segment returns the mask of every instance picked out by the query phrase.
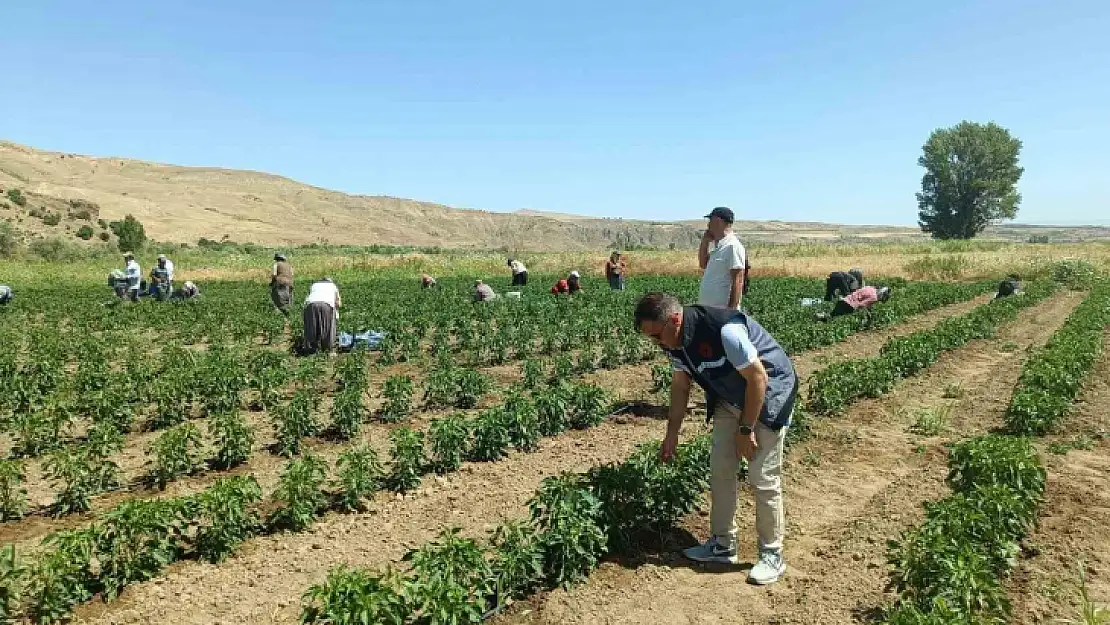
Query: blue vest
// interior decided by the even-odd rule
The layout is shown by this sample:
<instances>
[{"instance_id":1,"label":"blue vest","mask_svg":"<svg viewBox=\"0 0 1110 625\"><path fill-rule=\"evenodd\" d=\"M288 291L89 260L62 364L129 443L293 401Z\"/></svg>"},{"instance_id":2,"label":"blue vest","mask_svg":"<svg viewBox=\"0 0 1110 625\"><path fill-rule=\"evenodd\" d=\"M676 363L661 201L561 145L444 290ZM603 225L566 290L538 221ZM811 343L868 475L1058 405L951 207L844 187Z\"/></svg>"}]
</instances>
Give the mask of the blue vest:
<instances>
[{"instance_id":1,"label":"blue vest","mask_svg":"<svg viewBox=\"0 0 1110 625\"><path fill-rule=\"evenodd\" d=\"M746 381L727 358L721 336L721 330L727 323L740 322L745 326L748 336L768 374L768 384L765 399L759 419L764 425L776 430L789 425L794 402L797 392L798 380L792 364L784 350L764 328L744 313L733 309L701 306L684 307L681 335L681 347L667 352L678 361L685 364L695 382L704 389L711 404L714 399L720 399L740 409L745 405Z\"/></svg>"}]
</instances>

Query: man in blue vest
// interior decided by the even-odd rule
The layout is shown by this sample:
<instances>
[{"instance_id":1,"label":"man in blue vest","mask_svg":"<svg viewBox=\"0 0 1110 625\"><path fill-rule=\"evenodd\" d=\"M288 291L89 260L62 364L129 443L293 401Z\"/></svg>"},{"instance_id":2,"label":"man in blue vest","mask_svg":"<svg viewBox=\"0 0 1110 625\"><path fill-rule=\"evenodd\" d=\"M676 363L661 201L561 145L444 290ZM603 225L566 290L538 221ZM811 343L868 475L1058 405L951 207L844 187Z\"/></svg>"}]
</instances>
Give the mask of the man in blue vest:
<instances>
[{"instance_id":1,"label":"man in blue vest","mask_svg":"<svg viewBox=\"0 0 1110 625\"><path fill-rule=\"evenodd\" d=\"M782 578L786 569L782 550L785 531L781 475L784 442L799 385L792 363L777 341L751 317L735 309L695 305L683 307L676 297L663 293L649 293L640 300L634 312L637 329L657 342L669 356L674 370L670 392L670 408L666 436L660 449L663 462L672 460L685 414L692 380L706 391L707 408L714 421L711 461L711 535L706 543L685 550L685 555L695 561L737 563L736 515L739 460L743 457L749 461L748 481L755 493L759 558L749 574L749 583L771 584Z\"/></svg>"}]
</instances>

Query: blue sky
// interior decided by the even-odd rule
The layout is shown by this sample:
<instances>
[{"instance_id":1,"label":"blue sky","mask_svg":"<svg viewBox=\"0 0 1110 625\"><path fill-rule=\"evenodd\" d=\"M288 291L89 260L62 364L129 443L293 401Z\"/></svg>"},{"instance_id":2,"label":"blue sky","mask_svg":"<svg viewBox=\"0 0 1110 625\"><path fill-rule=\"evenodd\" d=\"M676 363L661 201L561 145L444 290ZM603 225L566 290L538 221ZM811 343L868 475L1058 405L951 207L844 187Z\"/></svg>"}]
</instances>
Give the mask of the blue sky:
<instances>
[{"instance_id":1,"label":"blue sky","mask_svg":"<svg viewBox=\"0 0 1110 625\"><path fill-rule=\"evenodd\" d=\"M698 218L714 205L731 205L742 218L916 224L917 156L931 129L965 120L998 122L1024 141L1021 223L1110 223L1110 3L1104 0L932 2L579 1L309 2L240 0L175 2L14 0L0 5L0 78L0 137L46 149L189 164L264 170L351 193L385 194L493 210L528 208L592 215L668 219Z\"/></svg>"}]
</instances>

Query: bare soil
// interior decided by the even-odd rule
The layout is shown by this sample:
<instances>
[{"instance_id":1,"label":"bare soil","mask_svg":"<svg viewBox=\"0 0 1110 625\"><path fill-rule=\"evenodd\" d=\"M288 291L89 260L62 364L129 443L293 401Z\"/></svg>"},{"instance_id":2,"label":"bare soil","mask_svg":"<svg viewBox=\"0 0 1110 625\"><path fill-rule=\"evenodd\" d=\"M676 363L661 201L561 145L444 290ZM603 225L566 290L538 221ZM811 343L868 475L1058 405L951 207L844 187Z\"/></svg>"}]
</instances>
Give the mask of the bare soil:
<instances>
[{"instance_id":1,"label":"bare soil","mask_svg":"<svg viewBox=\"0 0 1110 625\"><path fill-rule=\"evenodd\" d=\"M708 535L708 506L690 516L660 549L603 564L584 586L540 596L499 619L499 624L704 623L768 622L810 624L873 622L881 606L893 597L887 592L886 542L923 518L921 503L946 495L944 443L997 428L1026 357L1026 350L1044 343L1082 299L1082 294L1065 294L1024 311L992 339L974 342L945 356L922 375L906 381L882 398L858 402L842 417L818 422L815 437L792 448L784 475L789 535L787 545L788 577L766 589L746 584L746 576L755 555L755 544L741 544L742 566L708 567L687 563L680 551ZM935 438L918 436L908 432L919 410L948 406L948 430ZM749 497L741 495L737 521L742 529L754 526L754 510ZM959 381L961 396L945 399L944 388Z\"/></svg>"}]
</instances>

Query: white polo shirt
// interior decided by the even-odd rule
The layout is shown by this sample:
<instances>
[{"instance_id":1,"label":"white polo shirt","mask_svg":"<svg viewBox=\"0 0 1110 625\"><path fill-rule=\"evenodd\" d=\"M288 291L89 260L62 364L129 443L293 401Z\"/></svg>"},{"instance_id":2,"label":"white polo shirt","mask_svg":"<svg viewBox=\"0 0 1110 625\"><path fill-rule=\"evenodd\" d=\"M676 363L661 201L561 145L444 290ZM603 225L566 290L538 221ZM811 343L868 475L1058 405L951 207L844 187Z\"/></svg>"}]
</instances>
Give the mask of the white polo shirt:
<instances>
[{"instance_id":1,"label":"white polo shirt","mask_svg":"<svg viewBox=\"0 0 1110 625\"><path fill-rule=\"evenodd\" d=\"M698 303L705 306L727 307L732 285L731 270L736 269L743 269L745 265L746 253L744 247L734 233L729 233L709 249L708 261L700 283Z\"/></svg>"},{"instance_id":2,"label":"white polo shirt","mask_svg":"<svg viewBox=\"0 0 1110 625\"><path fill-rule=\"evenodd\" d=\"M304 304L321 303L325 303L334 308L338 294L338 287L332 282L319 281L311 284L310 289Z\"/></svg>"}]
</instances>

